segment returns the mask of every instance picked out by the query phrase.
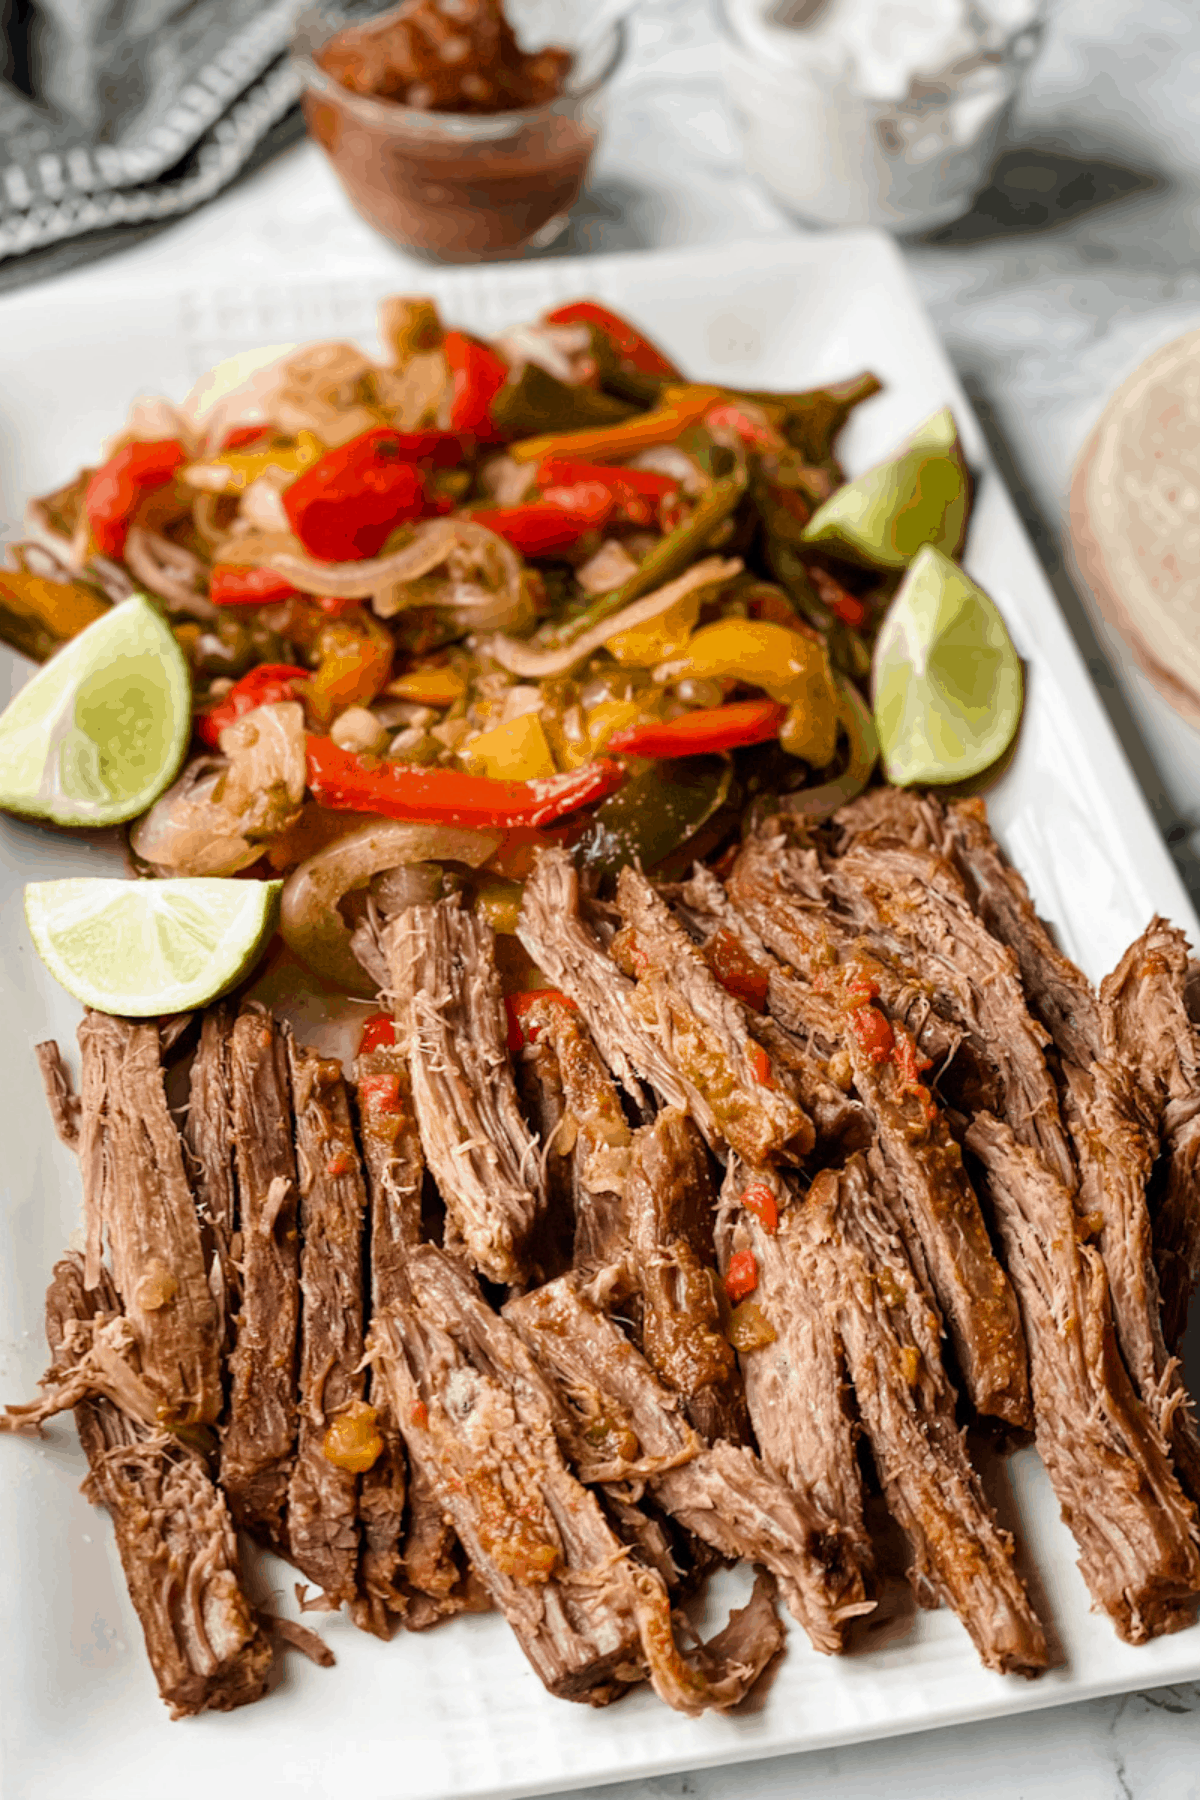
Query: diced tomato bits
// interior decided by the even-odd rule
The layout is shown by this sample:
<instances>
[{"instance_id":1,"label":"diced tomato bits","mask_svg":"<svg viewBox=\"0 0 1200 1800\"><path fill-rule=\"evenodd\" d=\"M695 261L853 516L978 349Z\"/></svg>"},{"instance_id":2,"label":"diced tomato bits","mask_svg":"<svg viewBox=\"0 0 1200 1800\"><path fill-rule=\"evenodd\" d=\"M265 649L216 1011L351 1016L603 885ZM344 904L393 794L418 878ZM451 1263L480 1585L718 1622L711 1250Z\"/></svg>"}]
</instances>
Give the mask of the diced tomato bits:
<instances>
[{"instance_id":1,"label":"diced tomato bits","mask_svg":"<svg viewBox=\"0 0 1200 1800\"><path fill-rule=\"evenodd\" d=\"M398 1074L394 1072L381 1072L364 1076L357 1085L361 1103L368 1114L376 1116L387 1116L396 1114L399 1110L399 1097L400 1087Z\"/></svg>"},{"instance_id":2,"label":"diced tomato bits","mask_svg":"<svg viewBox=\"0 0 1200 1800\"><path fill-rule=\"evenodd\" d=\"M752 1251L740 1250L731 1255L724 1281L725 1291L730 1301L735 1305L756 1289L758 1285L758 1269L756 1259Z\"/></svg>"},{"instance_id":3,"label":"diced tomato bits","mask_svg":"<svg viewBox=\"0 0 1200 1800\"><path fill-rule=\"evenodd\" d=\"M426 1404L422 1401L418 1400L411 1409L411 1423L418 1428L425 1428L428 1424L428 1410Z\"/></svg>"},{"instance_id":4,"label":"diced tomato bits","mask_svg":"<svg viewBox=\"0 0 1200 1800\"><path fill-rule=\"evenodd\" d=\"M717 980L729 993L759 1015L766 1010L769 981L768 970L755 959L732 931L722 926L710 939L704 949L705 960Z\"/></svg>"},{"instance_id":5,"label":"diced tomato bits","mask_svg":"<svg viewBox=\"0 0 1200 1800\"><path fill-rule=\"evenodd\" d=\"M865 1005L850 1014L850 1023L860 1047L871 1062L878 1064L886 1063L891 1057L894 1045L894 1036L891 1024L875 1006Z\"/></svg>"},{"instance_id":6,"label":"diced tomato bits","mask_svg":"<svg viewBox=\"0 0 1200 1800\"><path fill-rule=\"evenodd\" d=\"M364 1024L359 1044L359 1054L363 1055L368 1054L382 1047L389 1047L395 1044L395 1022L390 1014L382 1010L369 1016Z\"/></svg>"},{"instance_id":7,"label":"diced tomato bits","mask_svg":"<svg viewBox=\"0 0 1200 1800\"><path fill-rule=\"evenodd\" d=\"M527 1016L537 1002L550 1002L559 1004L571 1011L577 1011L576 1003L559 989L550 988L524 991L507 996L505 1003L508 1022L507 1043L509 1051L516 1054L529 1042L536 1041L537 1027L526 1025Z\"/></svg>"},{"instance_id":8,"label":"diced tomato bits","mask_svg":"<svg viewBox=\"0 0 1200 1800\"><path fill-rule=\"evenodd\" d=\"M770 1188L763 1183L755 1183L746 1188L741 1197L741 1205L756 1217L769 1235L777 1233L779 1216L776 1197Z\"/></svg>"},{"instance_id":9,"label":"diced tomato bits","mask_svg":"<svg viewBox=\"0 0 1200 1800\"><path fill-rule=\"evenodd\" d=\"M905 1085L917 1086L921 1075L932 1066L930 1059L921 1055L911 1034L905 1028L899 1027L894 1030L895 1044L893 1059Z\"/></svg>"},{"instance_id":10,"label":"diced tomato bits","mask_svg":"<svg viewBox=\"0 0 1200 1800\"><path fill-rule=\"evenodd\" d=\"M327 1159L325 1166L326 1177L337 1178L350 1172L354 1165L353 1160L346 1151L340 1151Z\"/></svg>"},{"instance_id":11,"label":"diced tomato bits","mask_svg":"<svg viewBox=\"0 0 1200 1800\"><path fill-rule=\"evenodd\" d=\"M751 1045L748 1052L751 1069L754 1079L757 1083L766 1087L774 1087L771 1062L766 1050L758 1045Z\"/></svg>"}]
</instances>

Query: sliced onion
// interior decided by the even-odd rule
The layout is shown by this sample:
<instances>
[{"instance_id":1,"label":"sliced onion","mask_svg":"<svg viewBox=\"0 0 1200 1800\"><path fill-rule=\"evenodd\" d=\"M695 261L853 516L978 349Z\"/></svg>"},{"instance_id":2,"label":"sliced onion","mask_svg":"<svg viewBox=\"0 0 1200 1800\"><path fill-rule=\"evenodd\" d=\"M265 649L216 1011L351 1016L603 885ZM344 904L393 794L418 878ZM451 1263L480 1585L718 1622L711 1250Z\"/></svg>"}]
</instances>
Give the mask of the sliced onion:
<instances>
[{"instance_id":1,"label":"sliced onion","mask_svg":"<svg viewBox=\"0 0 1200 1800\"><path fill-rule=\"evenodd\" d=\"M878 739L873 716L859 692L847 678L839 673L836 677L839 690L838 723L848 736L849 744L846 768L843 773L818 787L806 789L784 796L779 803L782 809L813 824L829 818L861 793L866 787L878 756Z\"/></svg>"},{"instance_id":2,"label":"sliced onion","mask_svg":"<svg viewBox=\"0 0 1200 1800\"><path fill-rule=\"evenodd\" d=\"M251 842L236 829L236 822L221 809L216 795L230 768L225 757L203 757L193 760L177 780L133 826L129 840L136 855L162 876L229 876L250 865L262 854L262 846Z\"/></svg>"},{"instance_id":3,"label":"sliced onion","mask_svg":"<svg viewBox=\"0 0 1200 1800\"><path fill-rule=\"evenodd\" d=\"M216 609L206 595L198 591L206 579L205 565L188 550L157 534L138 527L132 527L128 532L124 554L125 561L133 574L149 591L165 602L169 610L209 622L217 617Z\"/></svg>"},{"instance_id":4,"label":"sliced onion","mask_svg":"<svg viewBox=\"0 0 1200 1800\"><path fill-rule=\"evenodd\" d=\"M616 615L602 621L569 646L544 650L518 639L495 637L480 644L479 648L510 673L534 679L565 674L618 634L647 624L676 605L696 589L723 584L742 570L741 560L710 556L697 563L680 577L630 605Z\"/></svg>"},{"instance_id":5,"label":"sliced onion","mask_svg":"<svg viewBox=\"0 0 1200 1800\"><path fill-rule=\"evenodd\" d=\"M389 821L370 824L334 842L299 865L286 881L282 896L281 933L292 951L318 975L347 992L372 998L375 990L351 951L351 934L338 908L339 901L352 890L365 888L376 874L403 864L451 861L478 867L500 846L501 834L466 830L448 826Z\"/></svg>"}]
</instances>

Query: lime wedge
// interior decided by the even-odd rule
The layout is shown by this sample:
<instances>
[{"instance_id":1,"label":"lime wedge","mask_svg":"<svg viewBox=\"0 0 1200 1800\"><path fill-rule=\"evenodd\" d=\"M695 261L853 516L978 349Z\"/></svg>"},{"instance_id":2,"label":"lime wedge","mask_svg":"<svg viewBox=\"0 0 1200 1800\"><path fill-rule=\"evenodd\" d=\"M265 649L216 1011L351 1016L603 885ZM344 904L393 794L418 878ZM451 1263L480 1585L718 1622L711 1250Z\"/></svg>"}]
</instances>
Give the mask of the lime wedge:
<instances>
[{"instance_id":1,"label":"lime wedge","mask_svg":"<svg viewBox=\"0 0 1200 1800\"><path fill-rule=\"evenodd\" d=\"M921 424L893 457L835 491L812 516L802 534L804 541L827 545L835 555L879 568L904 568L924 543L931 543L951 556L961 549L965 536L970 496L970 484L952 412L947 407Z\"/></svg>"},{"instance_id":2,"label":"lime wedge","mask_svg":"<svg viewBox=\"0 0 1200 1800\"><path fill-rule=\"evenodd\" d=\"M0 807L68 826L107 826L124 821L144 812L174 779L187 747L191 729L190 681L185 657L166 619L145 597L135 596L110 609L51 658L20 691L0 717Z\"/></svg>"},{"instance_id":3,"label":"lime wedge","mask_svg":"<svg viewBox=\"0 0 1200 1800\"><path fill-rule=\"evenodd\" d=\"M208 1003L243 979L257 962L277 923L281 883L202 878L143 881L77 878L26 885L25 912L34 944L48 968L68 991L90 1008L132 1018L178 1013Z\"/></svg>"},{"instance_id":4,"label":"lime wedge","mask_svg":"<svg viewBox=\"0 0 1200 1800\"><path fill-rule=\"evenodd\" d=\"M918 552L881 625L873 654L873 703L885 772L893 785L956 782L982 772L1004 754L1016 732L1022 710L1023 682L1021 665L998 610L989 596L938 550L929 545Z\"/></svg>"}]
</instances>

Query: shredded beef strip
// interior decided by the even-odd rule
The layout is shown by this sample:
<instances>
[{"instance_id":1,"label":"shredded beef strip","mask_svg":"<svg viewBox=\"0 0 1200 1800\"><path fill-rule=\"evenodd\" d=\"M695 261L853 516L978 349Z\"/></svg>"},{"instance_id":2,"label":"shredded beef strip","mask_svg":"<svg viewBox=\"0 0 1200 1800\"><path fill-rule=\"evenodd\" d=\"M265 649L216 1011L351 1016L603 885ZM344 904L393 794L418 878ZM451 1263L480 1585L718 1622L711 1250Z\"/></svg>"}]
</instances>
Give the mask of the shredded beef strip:
<instances>
[{"instance_id":1,"label":"shredded beef strip","mask_svg":"<svg viewBox=\"0 0 1200 1800\"><path fill-rule=\"evenodd\" d=\"M789 1210L804 1201L777 1171L756 1170L731 1157L722 1188L717 1245L723 1275L734 1251L749 1251L754 1258L758 1281L746 1305L755 1308L747 1323L756 1327L760 1342L739 1356L750 1417L765 1466L840 1529L861 1569L869 1571L874 1560L864 1521L862 1480L857 1453L858 1427L845 1369L844 1349L825 1294L808 1280L801 1261L789 1253ZM748 1189L761 1206L763 1189L774 1203L782 1226L769 1231L759 1216L741 1204Z\"/></svg>"},{"instance_id":2,"label":"shredded beef strip","mask_svg":"<svg viewBox=\"0 0 1200 1800\"><path fill-rule=\"evenodd\" d=\"M74 1090L70 1075L56 1042L49 1040L34 1046L34 1052L42 1078L48 1105L57 1136L67 1148L77 1152L79 1145L80 1099Z\"/></svg>"},{"instance_id":3,"label":"shredded beef strip","mask_svg":"<svg viewBox=\"0 0 1200 1800\"><path fill-rule=\"evenodd\" d=\"M651 1110L642 1077L651 1082L665 1104L685 1108L688 1099L677 1073L662 1052L655 1037L646 1031L631 1004L636 985L611 959L591 920L583 916L578 875L567 850L551 849L540 852L534 872L525 885L517 937L541 970L579 1009L605 1064L646 1117Z\"/></svg>"},{"instance_id":4,"label":"shredded beef strip","mask_svg":"<svg viewBox=\"0 0 1200 1800\"><path fill-rule=\"evenodd\" d=\"M192 1063L184 1135L197 1207L212 1236L213 1253L209 1283L217 1310L223 1346L240 1297L240 1276L234 1250L234 1234L238 1224L234 1155L230 1046L234 1015L231 1007L220 1002L204 1012L198 1048Z\"/></svg>"},{"instance_id":5,"label":"shredded beef strip","mask_svg":"<svg viewBox=\"0 0 1200 1800\"><path fill-rule=\"evenodd\" d=\"M132 1380L137 1382L137 1348L107 1269L87 1287L82 1258L71 1252L55 1266L46 1299L46 1328L53 1361L46 1383L65 1405L72 1405L90 1471L83 1492L110 1511L129 1592L142 1627L148 1657L161 1696L175 1719L210 1710L226 1711L263 1696L273 1655L242 1588L236 1536L221 1491L212 1484L202 1456L156 1424L126 1413L79 1368L92 1354L97 1336L124 1325Z\"/></svg>"},{"instance_id":6,"label":"shredded beef strip","mask_svg":"<svg viewBox=\"0 0 1200 1800\"><path fill-rule=\"evenodd\" d=\"M571 1267L575 1231L570 1127L557 1051L552 1040L523 1020L519 1031L525 1042L513 1054L515 1077L523 1113L541 1147L539 1152L546 1204L530 1242L530 1260L535 1280L542 1281L557 1277Z\"/></svg>"},{"instance_id":7,"label":"shredded beef strip","mask_svg":"<svg viewBox=\"0 0 1200 1800\"><path fill-rule=\"evenodd\" d=\"M768 1471L749 1448L723 1443L707 1448L682 1415L677 1397L662 1384L616 1323L591 1306L571 1276L508 1303L503 1314L568 1403L569 1423L559 1427L564 1447L580 1478L590 1483L644 1478L657 1505L725 1556L757 1562L775 1574L789 1609L820 1652L835 1653L844 1647L844 1628L850 1618L871 1610L853 1554L839 1529Z\"/></svg>"},{"instance_id":8,"label":"shredded beef strip","mask_svg":"<svg viewBox=\"0 0 1200 1800\"><path fill-rule=\"evenodd\" d=\"M399 1039L408 1057L414 1101L425 1159L437 1182L453 1228L474 1266L495 1282L520 1285L529 1275L529 1242L546 1203L538 1147L522 1116L507 1048L507 1022L490 927L461 909L456 895L433 906L414 906L389 923L384 931Z\"/></svg>"},{"instance_id":9,"label":"shredded beef strip","mask_svg":"<svg viewBox=\"0 0 1200 1800\"><path fill-rule=\"evenodd\" d=\"M682 1396L688 1419L709 1443L726 1437L736 1444L749 1439L749 1422L735 1354L721 1327L713 1237L717 1199L702 1138L688 1116L669 1108L634 1134L626 1193L632 1266L642 1302L639 1347L655 1371Z\"/></svg>"},{"instance_id":10,"label":"shredded beef strip","mask_svg":"<svg viewBox=\"0 0 1200 1800\"><path fill-rule=\"evenodd\" d=\"M370 1207L370 1296L372 1313L379 1313L404 1296L406 1256L421 1237L421 1192L424 1166L407 1068L402 1054L395 1046L383 1046L359 1056L355 1067L357 1110ZM358 1581L362 1596L350 1607L356 1623L382 1637L389 1637L394 1617L405 1615L410 1600L403 1584L405 1506L408 1488L403 1442L390 1409L385 1385L373 1369L369 1375L369 1397L383 1449L375 1462L362 1476L357 1503L363 1542ZM451 1563L453 1579L459 1570Z\"/></svg>"},{"instance_id":11,"label":"shredded beef strip","mask_svg":"<svg viewBox=\"0 0 1200 1800\"><path fill-rule=\"evenodd\" d=\"M736 1661L715 1670L685 1659L674 1642L667 1589L655 1571L633 1565L594 1497L569 1471L557 1445L562 1404L511 1327L489 1310L464 1267L432 1245L422 1245L410 1258L411 1298L375 1322L374 1348L414 1465L423 1468L477 1571L548 1690L558 1696L604 1705L647 1672L660 1697L687 1713L736 1704L761 1672L763 1662Z\"/></svg>"},{"instance_id":12,"label":"shredded beef strip","mask_svg":"<svg viewBox=\"0 0 1200 1800\"><path fill-rule=\"evenodd\" d=\"M298 1440L288 1488L289 1559L322 1588L329 1610L356 1599L359 1549L356 1472L330 1454L329 1433L339 1419L360 1420L363 1427L374 1425L374 1413L364 1405L362 1255L366 1194L340 1064L297 1046L289 1033L286 1041L296 1123L296 1148L299 1188L301 1325L298 1366Z\"/></svg>"},{"instance_id":13,"label":"shredded beef strip","mask_svg":"<svg viewBox=\"0 0 1200 1800\"><path fill-rule=\"evenodd\" d=\"M87 1225L86 1280L92 1286L100 1279L101 1233L107 1234L114 1281L137 1343L143 1377L158 1396L163 1425L209 1424L217 1419L222 1403L217 1312L207 1282L200 1223L184 1166L181 1140L166 1101L157 1025L88 1012L79 1028L82 1068L79 1154Z\"/></svg>"},{"instance_id":14,"label":"shredded beef strip","mask_svg":"<svg viewBox=\"0 0 1200 1800\"><path fill-rule=\"evenodd\" d=\"M966 1143L986 1168L995 1222L1021 1304L1031 1361L1036 1439L1067 1524L1080 1548L1079 1567L1096 1604L1109 1614L1120 1637L1134 1644L1192 1623L1200 1588L1196 1516L1172 1471L1160 1431L1133 1388L1117 1348L1103 1262L1095 1249L1078 1235L1073 1199L1034 1149L1019 1142L1007 1124L980 1114L970 1125Z\"/></svg>"},{"instance_id":15,"label":"shredded beef strip","mask_svg":"<svg viewBox=\"0 0 1200 1800\"><path fill-rule=\"evenodd\" d=\"M819 1174L804 1204L788 1212L784 1247L826 1296L844 1344L854 1391L890 1511L907 1534L914 1554L910 1577L921 1605L949 1604L965 1626L986 1668L1033 1675L1048 1665L1046 1638L1012 1562L1012 1541L998 1525L969 1457L955 1414L956 1396L941 1359L940 1322L913 1268L885 1198L872 1186L865 1158L856 1155L842 1171Z\"/></svg>"},{"instance_id":16,"label":"shredded beef strip","mask_svg":"<svg viewBox=\"0 0 1200 1800\"><path fill-rule=\"evenodd\" d=\"M1161 1319L1164 1341L1171 1354L1177 1354L1187 1323L1191 1299L1200 1279L1200 1097L1195 1104L1169 1102L1164 1110L1162 1136L1165 1151L1156 1170L1157 1202L1153 1214L1154 1253L1162 1303Z\"/></svg>"},{"instance_id":17,"label":"shredded beef strip","mask_svg":"<svg viewBox=\"0 0 1200 1800\"><path fill-rule=\"evenodd\" d=\"M249 1001L241 1007L230 1040L235 1161L240 1210L242 1292L232 1356L228 1415L222 1431L220 1478L237 1524L287 1549L286 1502L296 1443L296 1362L300 1302L297 1175L293 1136L293 1108L284 1044L268 1010Z\"/></svg>"}]
</instances>

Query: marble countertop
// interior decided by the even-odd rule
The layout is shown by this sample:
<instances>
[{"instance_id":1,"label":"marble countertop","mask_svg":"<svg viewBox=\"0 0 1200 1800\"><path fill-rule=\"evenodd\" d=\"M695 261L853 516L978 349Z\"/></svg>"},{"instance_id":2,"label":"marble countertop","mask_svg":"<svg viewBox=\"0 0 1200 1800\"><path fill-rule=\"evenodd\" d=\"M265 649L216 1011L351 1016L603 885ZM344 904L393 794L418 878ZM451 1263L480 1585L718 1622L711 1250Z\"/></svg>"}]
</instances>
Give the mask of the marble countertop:
<instances>
[{"instance_id":1,"label":"marble countertop","mask_svg":"<svg viewBox=\"0 0 1200 1800\"><path fill-rule=\"evenodd\" d=\"M1154 347L1200 324L1200 12L1192 0L1063 0L1051 6L1045 45L1018 106L992 186L960 223L904 247L911 271L971 396L1163 829L1200 900L1200 736L1176 718L1106 636L1071 581L1065 543L1066 497L1072 465L1107 396ZM604 1788L613 1799L780 1800L837 1793L838 1800L959 1800L1196 1800L1200 1793L1200 1686L1188 1686L823 1753ZM719 44L701 0L643 0L592 182L554 254L724 242L796 229L743 172L721 93ZM335 269L339 278L394 272L398 286L419 286L421 264L392 250L352 215L318 150L301 143L194 216L117 257L44 284L60 294L282 280Z\"/></svg>"}]
</instances>

